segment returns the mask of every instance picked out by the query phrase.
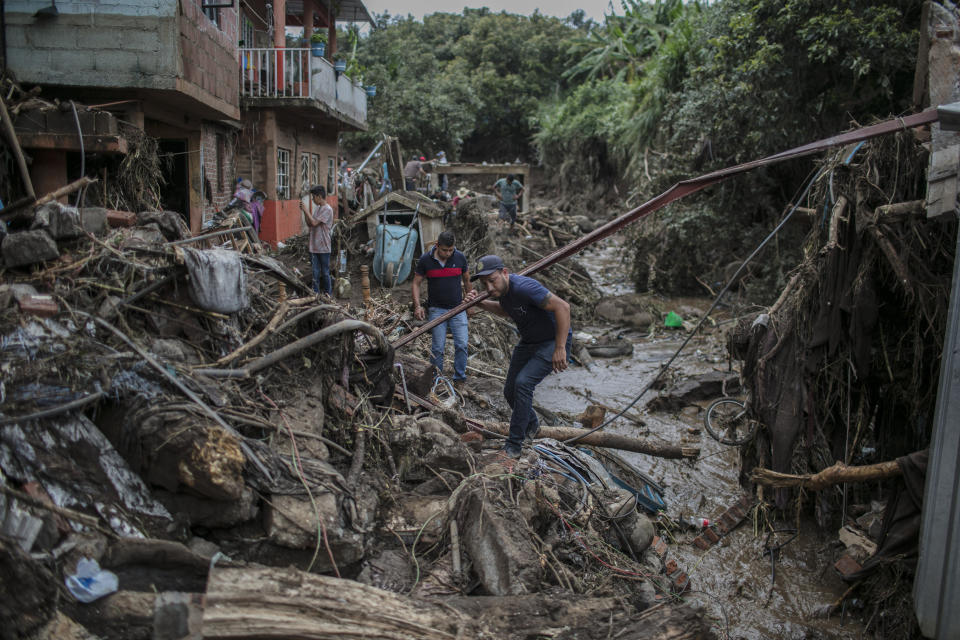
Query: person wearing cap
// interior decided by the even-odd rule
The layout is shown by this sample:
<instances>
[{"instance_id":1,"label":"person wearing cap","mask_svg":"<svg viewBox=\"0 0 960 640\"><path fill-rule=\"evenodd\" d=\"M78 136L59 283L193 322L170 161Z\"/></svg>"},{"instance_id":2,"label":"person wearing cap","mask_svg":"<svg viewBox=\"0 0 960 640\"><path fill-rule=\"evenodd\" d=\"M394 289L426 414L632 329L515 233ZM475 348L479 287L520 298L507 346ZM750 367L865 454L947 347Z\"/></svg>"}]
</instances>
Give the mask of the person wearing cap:
<instances>
[{"instance_id":1,"label":"person wearing cap","mask_svg":"<svg viewBox=\"0 0 960 640\"><path fill-rule=\"evenodd\" d=\"M416 181L419 177L427 175L426 174L422 167L422 163L423 157L413 156L409 162L405 166L403 172L404 176L405 188L408 191L412 191L416 190Z\"/></svg>"},{"instance_id":2,"label":"person wearing cap","mask_svg":"<svg viewBox=\"0 0 960 640\"><path fill-rule=\"evenodd\" d=\"M330 275L331 234L333 222L333 209L326 201L326 189L322 186L315 186L310 189L313 211L310 216L301 199L300 206L304 221L309 228L309 237L308 248L311 258L313 290L317 293L324 292L332 296L332 281Z\"/></svg>"},{"instance_id":3,"label":"person wearing cap","mask_svg":"<svg viewBox=\"0 0 960 640\"><path fill-rule=\"evenodd\" d=\"M415 317L419 320L433 320L459 305L463 299L463 291L470 293L473 289L469 276L468 264L464 254L455 248L455 237L453 231L447 230L439 234L436 244L418 259L411 288ZM432 332L431 362L439 374L443 373L445 342L448 327L453 336L454 346L454 386L461 387L466 379L468 332L467 312L462 312L433 327ZM428 297L426 314L420 303L420 287L425 278L428 282Z\"/></svg>"},{"instance_id":4,"label":"person wearing cap","mask_svg":"<svg viewBox=\"0 0 960 640\"><path fill-rule=\"evenodd\" d=\"M568 303L548 290L538 280L508 272L501 258L495 255L488 255L480 259L471 280L479 279L490 297L467 310L471 315L482 309L497 315L511 318L516 324L521 339L513 351L504 386L504 395L512 411L509 434L504 450L508 457L519 458L523 441L533 439L539 430L539 422L532 405L535 387L552 371L560 372L566 369L569 347L572 337L570 307ZM467 300L474 300L478 295L475 290L467 293Z\"/></svg>"},{"instance_id":5,"label":"person wearing cap","mask_svg":"<svg viewBox=\"0 0 960 640\"><path fill-rule=\"evenodd\" d=\"M452 206L454 213L457 210L459 203L466 199L470 197L470 191L464 187L460 187L457 191L455 196L452 201Z\"/></svg>"},{"instance_id":6,"label":"person wearing cap","mask_svg":"<svg viewBox=\"0 0 960 640\"><path fill-rule=\"evenodd\" d=\"M499 179L493 186L494 193L500 202L498 219L505 221L509 221L511 229L517 218L517 204L518 200L523 194L524 189L522 184L516 178L515 174L508 174L506 178Z\"/></svg>"}]
</instances>

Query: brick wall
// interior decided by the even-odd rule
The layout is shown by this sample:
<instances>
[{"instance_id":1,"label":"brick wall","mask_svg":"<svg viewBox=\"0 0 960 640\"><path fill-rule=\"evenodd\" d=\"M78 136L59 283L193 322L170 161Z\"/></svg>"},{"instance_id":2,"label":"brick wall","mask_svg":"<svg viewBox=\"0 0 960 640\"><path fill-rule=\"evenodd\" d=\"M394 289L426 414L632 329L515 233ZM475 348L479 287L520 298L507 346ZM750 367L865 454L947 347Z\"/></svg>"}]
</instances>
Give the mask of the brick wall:
<instances>
[{"instance_id":1,"label":"brick wall","mask_svg":"<svg viewBox=\"0 0 960 640\"><path fill-rule=\"evenodd\" d=\"M201 141L203 152L203 174L204 182L203 217L204 221L216 211L221 209L231 200L236 187L238 173L236 165L236 146L237 134L235 129L211 123L204 123L201 127Z\"/></svg>"},{"instance_id":2,"label":"brick wall","mask_svg":"<svg viewBox=\"0 0 960 640\"><path fill-rule=\"evenodd\" d=\"M219 9L219 27L212 22L200 8L200 0L180 0L181 13L179 22L182 72L184 82L207 94L236 108L239 106L239 16L236 8Z\"/></svg>"}]
</instances>

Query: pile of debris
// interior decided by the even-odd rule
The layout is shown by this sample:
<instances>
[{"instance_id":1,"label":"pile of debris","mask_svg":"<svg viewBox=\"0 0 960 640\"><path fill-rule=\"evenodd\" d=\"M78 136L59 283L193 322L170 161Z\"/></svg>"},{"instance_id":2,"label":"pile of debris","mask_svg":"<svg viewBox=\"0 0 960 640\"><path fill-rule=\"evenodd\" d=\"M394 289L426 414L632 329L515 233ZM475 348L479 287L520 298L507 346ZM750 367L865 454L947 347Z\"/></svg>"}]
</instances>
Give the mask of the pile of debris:
<instances>
[{"instance_id":1,"label":"pile of debris","mask_svg":"<svg viewBox=\"0 0 960 640\"><path fill-rule=\"evenodd\" d=\"M900 579L916 562L920 506L946 323L957 227L954 216L928 220L923 202L927 151L911 132L874 140L853 150L843 149L826 162L812 191L810 215L823 218L810 233L803 250L806 255L773 307L743 319L729 341L731 354L744 361L742 376L751 397L752 414L763 426L756 440L745 447L744 477L755 466L751 480L761 483L761 496L773 486L772 502L793 514L791 499L811 502L811 510L822 527L848 529L847 538L861 541L845 553L836 567L859 588L859 595L878 609L905 608L903 615L866 616L883 636L907 637L915 624L909 596L912 580ZM903 476L881 484L859 481ZM791 487L819 490L811 494Z\"/></svg>"},{"instance_id":2,"label":"pile of debris","mask_svg":"<svg viewBox=\"0 0 960 640\"><path fill-rule=\"evenodd\" d=\"M0 618L3 637L70 638L136 638L293 637L335 638L351 633L389 637L520 637L549 632L554 638L707 637L707 623L676 595L688 587L669 578L659 556L644 551L653 537L652 515L640 508L639 491L625 490L590 454L542 439L520 465L483 452L505 425L476 419L485 409L468 395L451 405L415 385L427 362L408 353L402 377L388 338L405 329L409 310L383 295L351 310L312 294L299 276L271 256L236 250L228 223L215 238L192 237L174 212L119 213L51 203L31 210L2 242L5 263L0 292L0 557L5 576ZM491 358L503 363L510 329L497 325L505 337ZM660 450L659 455L688 456L690 452Z\"/></svg>"}]
</instances>

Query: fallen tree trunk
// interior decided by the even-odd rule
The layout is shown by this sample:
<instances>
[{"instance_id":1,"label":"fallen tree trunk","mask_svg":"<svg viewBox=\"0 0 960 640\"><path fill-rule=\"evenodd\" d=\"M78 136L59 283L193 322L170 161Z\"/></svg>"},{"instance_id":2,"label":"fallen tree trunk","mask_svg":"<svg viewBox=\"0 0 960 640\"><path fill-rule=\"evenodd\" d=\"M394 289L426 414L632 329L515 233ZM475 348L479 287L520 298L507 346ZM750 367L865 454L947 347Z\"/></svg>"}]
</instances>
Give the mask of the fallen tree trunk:
<instances>
[{"instance_id":1,"label":"fallen tree trunk","mask_svg":"<svg viewBox=\"0 0 960 640\"><path fill-rule=\"evenodd\" d=\"M756 483L776 488L795 487L799 486L807 489L818 490L841 483L862 482L884 479L902 475L902 471L897 461L887 461L871 465L851 467L839 462L815 474L798 475L779 473L768 469L756 468L751 472L751 480Z\"/></svg>"},{"instance_id":2,"label":"fallen tree trunk","mask_svg":"<svg viewBox=\"0 0 960 640\"><path fill-rule=\"evenodd\" d=\"M589 430L574 428L541 426L538 437L555 439L559 441L564 441L579 437L578 443L585 445L616 449L640 453L668 459L695 458L699 456L700 451L699 447L683 447L671 445L665 445L645 440L598 431L588 435L584 435ZM497 422L482 422L483 428L506 437L509 433L509 424Z\"/></svg>"},{"instance_id":3,"label":"fallen tree trunk","mask_svg":"<svg viewBox=\"0 0 960 640\"><path fill-rule=\"evenodd\" d=\"M617 599L537 594L520 596L447 598L440 602L412 598L354 582L288 569L223 569L212 571L206 596L202 627L204 639L272 639L329 640L347 638L377 638L382 640L445 639L489 637L510 640L548 635L555 639L647 638L655 640L690 640L709 637L709 629L702 615L683 604L658 604L639 612Z\"/></svg>"}]
</instances>

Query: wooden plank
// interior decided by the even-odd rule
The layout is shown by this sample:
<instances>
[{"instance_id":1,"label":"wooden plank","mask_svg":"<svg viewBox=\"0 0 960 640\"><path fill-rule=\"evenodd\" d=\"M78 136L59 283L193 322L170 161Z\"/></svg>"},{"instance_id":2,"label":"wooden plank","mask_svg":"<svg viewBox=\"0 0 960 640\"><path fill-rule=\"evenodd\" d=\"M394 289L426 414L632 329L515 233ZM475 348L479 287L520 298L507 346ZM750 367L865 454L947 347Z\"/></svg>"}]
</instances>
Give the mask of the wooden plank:
<instances>
[{"instance_id":1,"label":"wooden plank","mask_svg":"<svg viewBox=\"0 0 960 640\"><path fill-rule=\"evenodd\" d=\"M434 172L441 174L466 175L489 175L508 174L512 173L527 176L530 172L530 165L526 164L489 164L485 165L473 163L450 163L443 165L434 165Z\"/></svg>"},{"instance_id":2,"label":"wooden plank","mask_svg":"<svg viewBox=\"0 0 960 640\"><path fill-rule=\"evenodd\" d=\"M80 141L76 133L18 133L18 137L23 148L69 151L80 152ZM85 135L83 137L83 150L87 153L114 153L125 154L129 151L127 141L124 137L117 135Z\"/></svg>"}]
</instances>

